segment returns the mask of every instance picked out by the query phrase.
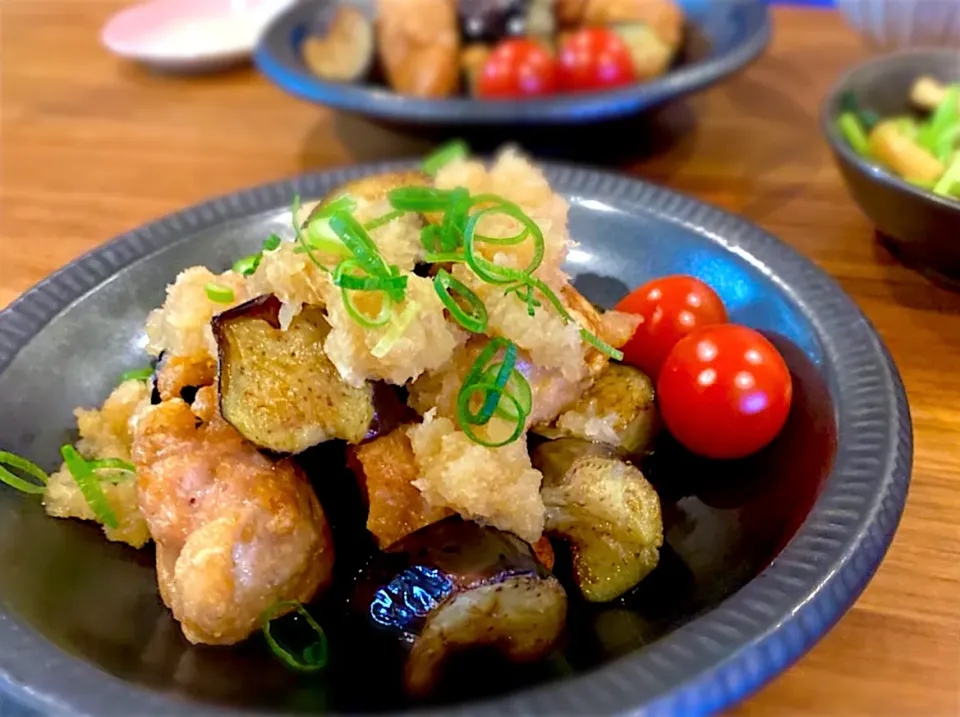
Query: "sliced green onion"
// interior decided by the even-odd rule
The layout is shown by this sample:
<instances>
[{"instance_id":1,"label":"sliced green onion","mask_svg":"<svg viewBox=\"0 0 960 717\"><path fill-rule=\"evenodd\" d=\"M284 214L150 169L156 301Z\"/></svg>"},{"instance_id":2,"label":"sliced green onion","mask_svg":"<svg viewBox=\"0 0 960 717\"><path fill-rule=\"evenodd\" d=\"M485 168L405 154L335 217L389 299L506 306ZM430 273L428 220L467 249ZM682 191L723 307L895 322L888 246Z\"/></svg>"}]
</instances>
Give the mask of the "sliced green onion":
<instances>
[{"instance_id":1,"label":"sliced green onion","mask_svg":"<svg viewBox=\"0 0 960 717\"><path fill-rule=\"evenodd\" d=\"M340 287L353 290L368 291L388 291L405 290L408 280L406 276L379 275L375 276L364 276L350 273L362 269L360 263L354 259L348 259L340 263L335 270L333 277L334 284Z\"/></svg>"},{"instance_id":2,"label":"sliced green onion","mask_svg":"<svg viewBox=\"0 0 960 717\"><path fill-rule=\"evenodd\" d=\"M840 131L855 152L863 156L867 155L869 151L869 141L866 133L857 116L850 112L846 112L841 115L838 120L838 127Z\"/></svg>"},{"instance_id":3,"label":"sliced green onion","mask_svg":"<svg viewBox=\"0 0 960 717\"><path fill-rule=\"evenodd\" d=\"M567 310L555 293L543 281L536 277L531 277L530 282L531 286L535 287L554 307L557 312L568 322L575 322L572 316ZM623 356L622 352L614 348L592 333L581 327L580 332L582 338L599 350L615 360L622 360Z\"/></svg>"},{"instance_id":4,"label":"sliced green onion","mask_svg":"<svg viewBox=\"0 0 960 717\"><path fill-rule=\"evenodd\" d=\"M239 259L232 266L233 271L244 276L252 275L258 267L263 254L259 252Z\"/></svg>"},{"instance_id":5,"label":"sliced green onion","mask_svg":"<svg viewBox=\"0 0 960 717\"><path fill-rule=\"evenodd\" d=\"M525 377L518 369L514 368L504 388L505 393L508 393L517 399L523 413L528 415L532 412L533 404L533 394L529 383ZM500 402L495 411L495 415L511 420L516 420L519 414L516 413L512 404L504 405ZM483 378L483 383L491 383L495 381L501 365L496 364L488 368Z\"/></svg>"},{"instance_id":6,"label":"sliced green onion","mask_svg":"<svg viewBox=\"0 0 960 717\"><path fill-rule=\"evenodd\" d=\"M497 389L495 394L488 393L479 413L475 417L479 426L485 424L493 415L499 403L506 385L515 366L518 351L514 343L508 342L504 353L504 357L499 366L495 380L492 385Z\"/></svg>"},{"instance_id":7,"label":"sliced green onion","mask_svg":"<svg viewBox=\"0 0 960 717\"><path fill-rule=\"evenodd\" d=\"M496 284L507 284L519 281L523 281L539 267L543 259L545 247L542 233L536 223L516 205L502 199L500 204L483 208L471 215L465 227L463 237L465 257L469 266L482 280ZM510 216L519 221L528 232L534 243L534 252L527 266L522 271L498 265L479 255L476 250L476 242L486 242L488 239L476 233L478 223L486 214L501 213Z\"/></svg>"},{"instance_id":8,"label":"sliced green onion","mask_svg":"<svg viewBox=\"0 0 960 717\"><path fill-rule=\"evenodd\" d=\"M128 371L121 374L120 381L124 382L132 380L143 381L148 380L154 375L154 368L146 367L148 368L137 369Z\"/></svg>"},{"instance_id":9,"label":"sliced green onion","mask_svg":"<svg viewBox=\"0 0 960 717\"><path fill-rule=\"evenodd\" d=\"M105 494L89 463L81 457L74 447L68 444L61 447L61 453L69 471L73 477L85 499L92 510L98 522L110 528L116 529L119 525L116 515L110 506Z\"/></svg>"},{"instance_id":10,"label":"sliced green onion","mask_svg":"<svg viewBox=\"0 0 960 717\"><path fill-rule=\"evenodd\" d=\"M118 483L128 479L136 474L136 470L134 465L121 459L113 458L107 458L105 459L97 459L88 461L88 464L94 472L107 472L115 474L117 473L122 474L118 477L108 478L106 479L113 483Z\"/></svg>"},{"instance_id":11,"label":"sliced green onion","mask_svg":"<svg viewBox=\"0 0 960 717\"><path fill-rule=\"evenodd\" d=\"M527 415L523 411L519 400L509 393L499 393L497 388L494 384L486 383L474 383L461 389L458 399L458 415L461 429L471 440L480 445L493 448L504 446L518 439L523 432ZM469 412L469 404L473 394L483 391L485 397L495 394L513 404L513 413L518 417L515 423L513 432L505 439L501 441L491 441L478 435L473 428L474 424L464 418Z\"/></svg>"},{"instance_id":12,"label":"sliced green onion","mask_svg":"<svg viewBox=\"0 0 960 717\"><path fill-rule=\"evenodd\" d=\"M455 252L462 244L462 239L470 204L470 195L467 189L459 187L452 190L448 206L443 216L443 220L440 226L439 238L441 251L446 252Z\"/></svg>"},{"instance_id":13,"label":"sliced green onion","mask_svg":"<svg viewBox=\"0 0 960 717\"><path fill-rule=\"evenodd\" d=\"M387 330L370 352L375 358L383 358L393 347L402 336L418 314L420 306L417 302L411 300L405 307L402 312L394 317Z\"/></svg>"},{"instance_id":14,"label":"sliced green onion","mask_svg":"<svg viewBox=\"0 0 960 717\"><path fill-rule=\"evenodd\" d=\"M230 303L235 299L234 291L230 288L214 282L207 282L204 287L205 293L210 300L219 303Z\"/></svg>"},{"instance_id":15,"label":"sliced green onion","mask_svg":"<svg viewBox=\"0 0 960 717\"><path fill-rule=\"evenodd\" d=\"M343 243L353 254L355 260L363 270L372 276L389 276L391 272L380 254L376 245L353 215L339 210L330 217L330 226ZM402 300L402 295L398 297L392 295L397 301Z\"/></svg>"},{"instance_id":16,"label":"sliced green onion","mask_svg":"<svg viewBox=\"0 0 960 717\"><path fill-rule=\"evenodd\" d=\"M615 360L619 361L623 359L623 354L621 350L616 349L604 341L581 326L580 331L581 337L597 349Z\"/></svg>"},{"instance_id":17,"label":"sliced green onion","mask_svg":"<svg viewBox=\"0 0 960 717\"><path fill-rule=\"evenodd\" d=\"M871 110L866 110L861 107L853 90L845 92L840 101L841 109L845 112L850 112L856 117L863 128L868 132L872 130L881 120L880 116L875 112Z\"/></svg>"},{"instance_id":18,"label":"sliced green onion","mask_svg":"<svg viewBox=\"0 0 960 717\"><path fill-rule=\"evenodd\" d=\"M355 200L348 194L344 194L326 204L317 210L312 218L313 220L330 217L336 212L344 211L350 213L356 210L357 204Z\"/></svg>"},{"instance_id":19,"label":"sliced green onion","mask_svg":"<svg viewBox=\"0 0 960 717\"><path fill-rule=\"evenodd\" d=\"M917 140L920 145L931 152L935 151L939 140L942 135L960 122L958 103L960 99L960 85L949 87L945 93L943 98L927 121L921 125L920 131Z\"/></svg>"},{"instance_id":20,"label":"sliced green onion","mask_svg":"<svg viewBox=\"0 0 960 717\"><path fill-rule=\"evenodd\" d=\"M951 190L955 184L960 185L960 153L953 160L944 173L933 188L933 192L942 196L951 196Z\"/></svg>"},{"instance_id":21,"label":"sliced green onion","mask_svg":"<svg viewBox=\"0 0 960 717\"><path fill-rule=\"evenodd\" d=\"M399 187L388 192L387 197L389 202L394 209L410 212L423 213L445 211L449 203L451 191L439 189L432 187Z\"/></svg>"},{"instance_id":22,"label":"sliced green onion","mask_svg":"<svg viewBox=\"0 0 960 717\"><path fill-rule=\"evenodd\" d=\"M271 235L264 241L262 249L264 251L272 251L277 249L280 245L282 240L277 234L271 232Z\"/></svg>"},{"instance_id":23,"label":"sliced green onion","mask_svg":"<svg viewBox=\"0 0 960 717\"><path fill-rule=\"evenodd\" d=\"M488 317L485 306L482 301L474 292L444 269L440 269L434 278L434 287L443 304L457 322L466 329L474 333L482 333L487 329ZM466 309L458 302L454 295L458 296L467 305Z\"/></svg>"},{"instance_id":24,"label":"sliced green onion","mask_svg":"<svg viewBox=\"0 0 960 717\"><path fill-rule=\"evenodd\" d=\"M0 451L0 480L10 486L27 494L41 494L45 492L49 477L41 468L31 461L16 454L5 451ZM39 484L26 480L16 475L5 466L15 469L37 480Z\"/></svg>"},{"instance_id":25,"label":"sliced green onion","mask_svg":"<svg viewBox=\"0 0 960 717\"><path fill-rule=\"evenodd\" d=\"M341 288L342 299L347 312L354 321L364 328L373 328L386 325L390 320L393 313L393 302L385 292L382 297L382 301L380 310L377 315L372 317L364 313L354 304L351 290L343 288Z\"/></svg>"},{"instance_id":26,"label":"sliced green onion","mask_svg":"<svg viewBox=\"0 0 960 717\"><path fill-rule=\"evenodd\" d=\"M302 604L297 601L283 601L277 603L267 610L262 617L262 631L267 642L273 653L292 669L303 672L316 672L325 668L328 658L328 650L327 641L324 631ZM292 610L303 618L316 635L316 639L301 651L300 655L296 656L288 649L280 644L273 636L271 630L271 622Z\"/></svg>"},{"instance_id":27,"label":"sliced green onion","mask_svg":"<svg viewBox=\"0 0 960 717\"><path fill-rule=\"evenodd\" d=\"M461 140L454 140L443 145L425 158L422 164L422 171L431 176L435 176L442 167L453 161L466 158L469 154L469 149L465 142Z\"/></svg>"},{"instance_id":28,"label":"sliced green onion","mask_svg":"<svg viewBox=\"0 0 960 717\"><path fill-rule=\"evenodd\" d=\"M433 224L428 224L421 229L420 236L421 243L424 249L428 254L433 253L442 253L442 245L440 235L441 227Z\"/></svg>"},{"instance_id":29,"label":"sliced green onion","mask_svg":"<svg viewBox=\"0 0 960 717\"><path fill-rule=\"evenodd\" d=\"M367 231L373 231L399 218L406 213L400 210L399 210L395 210L372 220L363 225Z\"/></svg>"},{"instance_id":30,"label":"sliced green onion","mask_svg":"<svg viewBox=\"0 0 960 717\"><path fill-rule=\"evenodd\" d=\"M314 256L313 249L308 242L297 220L297 218L301 211L301 201L299 195L295 195L293 201L291 210L293 227L295 235L295 240L298 245L297 249L301 250L302 253L306 253L311 262L318 268L327 273L331 270L327 267Z\"/></svg>"},{"instance_id":31,"label":"sliced green onion","mask_svg":"<svg viewBox=\"0 0 960 717\"><path fill-rule=\"evenodd\" d=\"M429 253L423 256L423 261L426 263L464 263L466 260L463 254L452 252L447 253Z\"/></svg>"}]
</instances>

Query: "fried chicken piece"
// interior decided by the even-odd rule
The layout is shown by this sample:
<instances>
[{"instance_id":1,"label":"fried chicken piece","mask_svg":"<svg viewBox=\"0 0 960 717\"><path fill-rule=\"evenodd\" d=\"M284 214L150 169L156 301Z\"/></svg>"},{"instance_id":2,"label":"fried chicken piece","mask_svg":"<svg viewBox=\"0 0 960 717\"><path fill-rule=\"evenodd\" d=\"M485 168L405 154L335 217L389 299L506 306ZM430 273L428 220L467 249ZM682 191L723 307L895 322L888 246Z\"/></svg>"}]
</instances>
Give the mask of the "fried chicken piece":
<instances>
[{"instance_id":1,"label":"fried chicken piece","mask_svg":"<svg viewBox=\"0 0 960 717\"><path fill-rule=\"evenodd\" d=\"M192 643L231 644L241 641L258 628L261 614L278 600L309 601L319 589L330 582L334 557L332 540L324 514L304 474L291 459L274 461L262 455L218 415L216 390L211 386L199 390L192 407L176 397L144 412L136 422L132 456L137 467L139 507L157 544L157 578L161 596L180 623L184 634Z\"/></svg>"},{"instance_id":2,"label":"fried chicken piece","mask_svg":"<svg viewBox=\"0 0 960 717\"><path fill-rule=\"evenodd\" d=\"M459 46L456 6L454 0L377 0L377 45L384 70L391 87L398 93L427 98L437 98L449 96L457 90L460 76L458 60Z\"/></svg>"},{"instance_id":3,"label":"fried chicken piece","mask_svg":"<svg viewBox=\"0 0 960 717\"><path fill-rule=\"evenodd\" d=\"M453 514L451 510L441 507L432 507L413 484L420 477L415 457L405 426L401 426L385 435L352 449L348 462L353 470L368 500L369 510L366 527L375 537L381 549L385 549L407 535Z\"/></svg>"}]
</instances>

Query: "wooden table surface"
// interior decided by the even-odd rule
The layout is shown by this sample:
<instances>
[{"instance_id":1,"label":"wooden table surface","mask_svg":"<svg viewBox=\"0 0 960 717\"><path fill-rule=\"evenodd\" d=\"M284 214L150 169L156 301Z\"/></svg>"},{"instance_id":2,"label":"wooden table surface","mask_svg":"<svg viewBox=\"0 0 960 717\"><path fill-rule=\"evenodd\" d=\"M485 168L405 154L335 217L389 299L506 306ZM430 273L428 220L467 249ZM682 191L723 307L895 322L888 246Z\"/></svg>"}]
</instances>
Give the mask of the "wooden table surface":
<instances>
[{"instance_id":1,"label":"wooden table surface","mask_svg":"<svg viewBox=\"0 0 960 717\"><path fill-rule=\"evenodd\" d=\"M870 226L846 193L817 130L818 103L837 74L864 54L857 39L830 10L777 8L773 44L764 58L738 77L662 114L651 131L665 146L618 167L730 209L765 227L818 263L844 286L878 328L901 370L913 411L916 445L913 481L906 511L890 553L865 593L834 630L794 667L732 712L741 715L960 715L960 295L945 292L897 263L876 242ZM303 171L421 151L427 144L287 97L248 68L213 77L188 79L153 75L115 60L98 45L98 27L124 0L0 0L2 186L0 190L0 308L59 266L126 229L213 195ZM574 141L589 150L590 134L579 133Z\"/></svg>"}]
</instances>

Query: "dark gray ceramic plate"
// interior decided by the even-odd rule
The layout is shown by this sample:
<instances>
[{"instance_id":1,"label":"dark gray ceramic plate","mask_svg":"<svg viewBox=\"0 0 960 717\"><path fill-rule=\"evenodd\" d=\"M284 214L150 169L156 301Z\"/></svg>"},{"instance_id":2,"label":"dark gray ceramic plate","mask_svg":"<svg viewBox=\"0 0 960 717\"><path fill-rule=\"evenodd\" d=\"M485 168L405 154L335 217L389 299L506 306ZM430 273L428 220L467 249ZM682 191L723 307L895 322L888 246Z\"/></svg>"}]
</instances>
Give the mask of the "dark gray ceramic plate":
<instances>
[{"instance_id":1,"label":"dark gray ceramic plate","mask_svg":"<svg viewBox=\"0 0 960 717\"><path fill-rule=\"evenodd\" d=\"M532 671L519 670L507 691L492 696L494 681L471 679L474 695L441 695L440 700L459 699L457 715L635 714L703 714L728 706L776 675L808 649L847 609L875 571L894 533L906 496L911 460L911 424L901 381L882 343L860 311L829 278L779 240L746 222L690 199L641 182L592 171L548 164L549 179L570 200L572 233L581 243L568 262L578 285L593 301L608 305L649 277L681 271L701 276L720 292L734 320L763 329L780 345L794 374L796 398L785 432L767 450L747 462L705 465L665 445L644 468L657 486L664 504L667 544L658 570L635 591L615 604L591 609L575 605L564 654ZM151 553L107 544L91 525L46 518L37 502L0 488L0 685L19 701L46 712L76 715L200 715L234 709L256 714L393 710L403 706L373 665L350 660L351 644L332 636L333 665L328 673L309 680L292 675L273 662L258 637L235 649L190 647L157 598ZM316 196L349 179L398 165L378 165L304 176L219 198L137 229L88 254L38 285L0 314L0 447L23 453L52 470L60 443L71 436L73 406L99 404L124 370L144 364L142 325L148 311L162 302L165 284L182 268L199 263L220 268L256 248L269 232L287 230L291 195Z\"/></svg>"},{"instance_id":2,"label":"dark gray ceramic plate","mask_svg":"<svg viewBox=\"0 0 960 717\"><path fill-rule=\"evenodd\" d=\"M341 0L309 0L294 5L274 21L262 37L255 52L255 62L266 77L291 94L311 101L397 123L432 125L452 125L459 128L481 125L564 125L606 120L631 115L702 89L726 77L755 59L769 43L771 28L766 0L679 0L687 15L684 45L678 63L663 77L611 91L569 94L519 101L495 101L458 97L442 99L421 99L397 94L376 83L336 83L322 81L311 73L301 58L300 46L306 36ZM349 0L372 16L373 0Z\"/></svg>"}]
</instances>

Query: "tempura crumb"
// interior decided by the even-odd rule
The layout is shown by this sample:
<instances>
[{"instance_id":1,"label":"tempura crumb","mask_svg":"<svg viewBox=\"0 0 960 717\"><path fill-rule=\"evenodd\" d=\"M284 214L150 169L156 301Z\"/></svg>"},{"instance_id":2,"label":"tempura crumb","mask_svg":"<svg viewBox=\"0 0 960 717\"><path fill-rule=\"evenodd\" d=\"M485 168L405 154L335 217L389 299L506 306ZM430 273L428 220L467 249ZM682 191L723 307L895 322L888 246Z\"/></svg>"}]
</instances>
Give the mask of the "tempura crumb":
<instances>
[{"instance_id":1,"label":"tempura crumb","mask_svg":"<svg viewBox=\"0 0 960 717\"><path fill-rule=\"evenodd\" d=\"M231 271L218 275L201 266L194 266L180 273L174 283L168 286L166 300L162 307L151 312L148 317L146 327L148 341L147 350L151 355L158 356L165 351L175 355L188 355L204 352L211 356L216 356L216 345L210 326L210 320L216 314L245 301L249 297L243 276ZM228 302L215 302L206 295L205 285L213 283L233 291L233 299Z\"/></svg>"},{"instance_id":2,"label":"tempura crumb","mask_svg":"<svg viewBox=\"0 0 960 717\"><path fill-rule=\"evenodd\" d=\"M544 508L539 492L542 476L531 464L525 441L521 440L496 448L484 447L474 442L448 419L439 416L432 410L425 415L423 423L407 429L421 477L414 484L431 505L451 508L467 519L471 519L511 532L532 543L541 536L544 524Z\"/></svg>"},{"instance_id":3,"label":"tempura crumb","mask_svg":"<svg viewBox=\"0 0 960 717\"><path fill-rule=\"evenodd\" d=\"M130 461L134 419L150 400L150 391L146 382L131 380L120 384L105 401L101 409L75 409L80 435L76 448L86 459L115 458ZM120 523L116 529L103 526L104 532L109 540L127 543L137 548L142 547L150 538L146 523L139 512L137 500L136 479L132 475L116 485L105 480L100 484ZM50 477L43 501L47 513L53 517L95 520L95 516L68 469L64 465Z\"/></svg>"}]
</instances>

